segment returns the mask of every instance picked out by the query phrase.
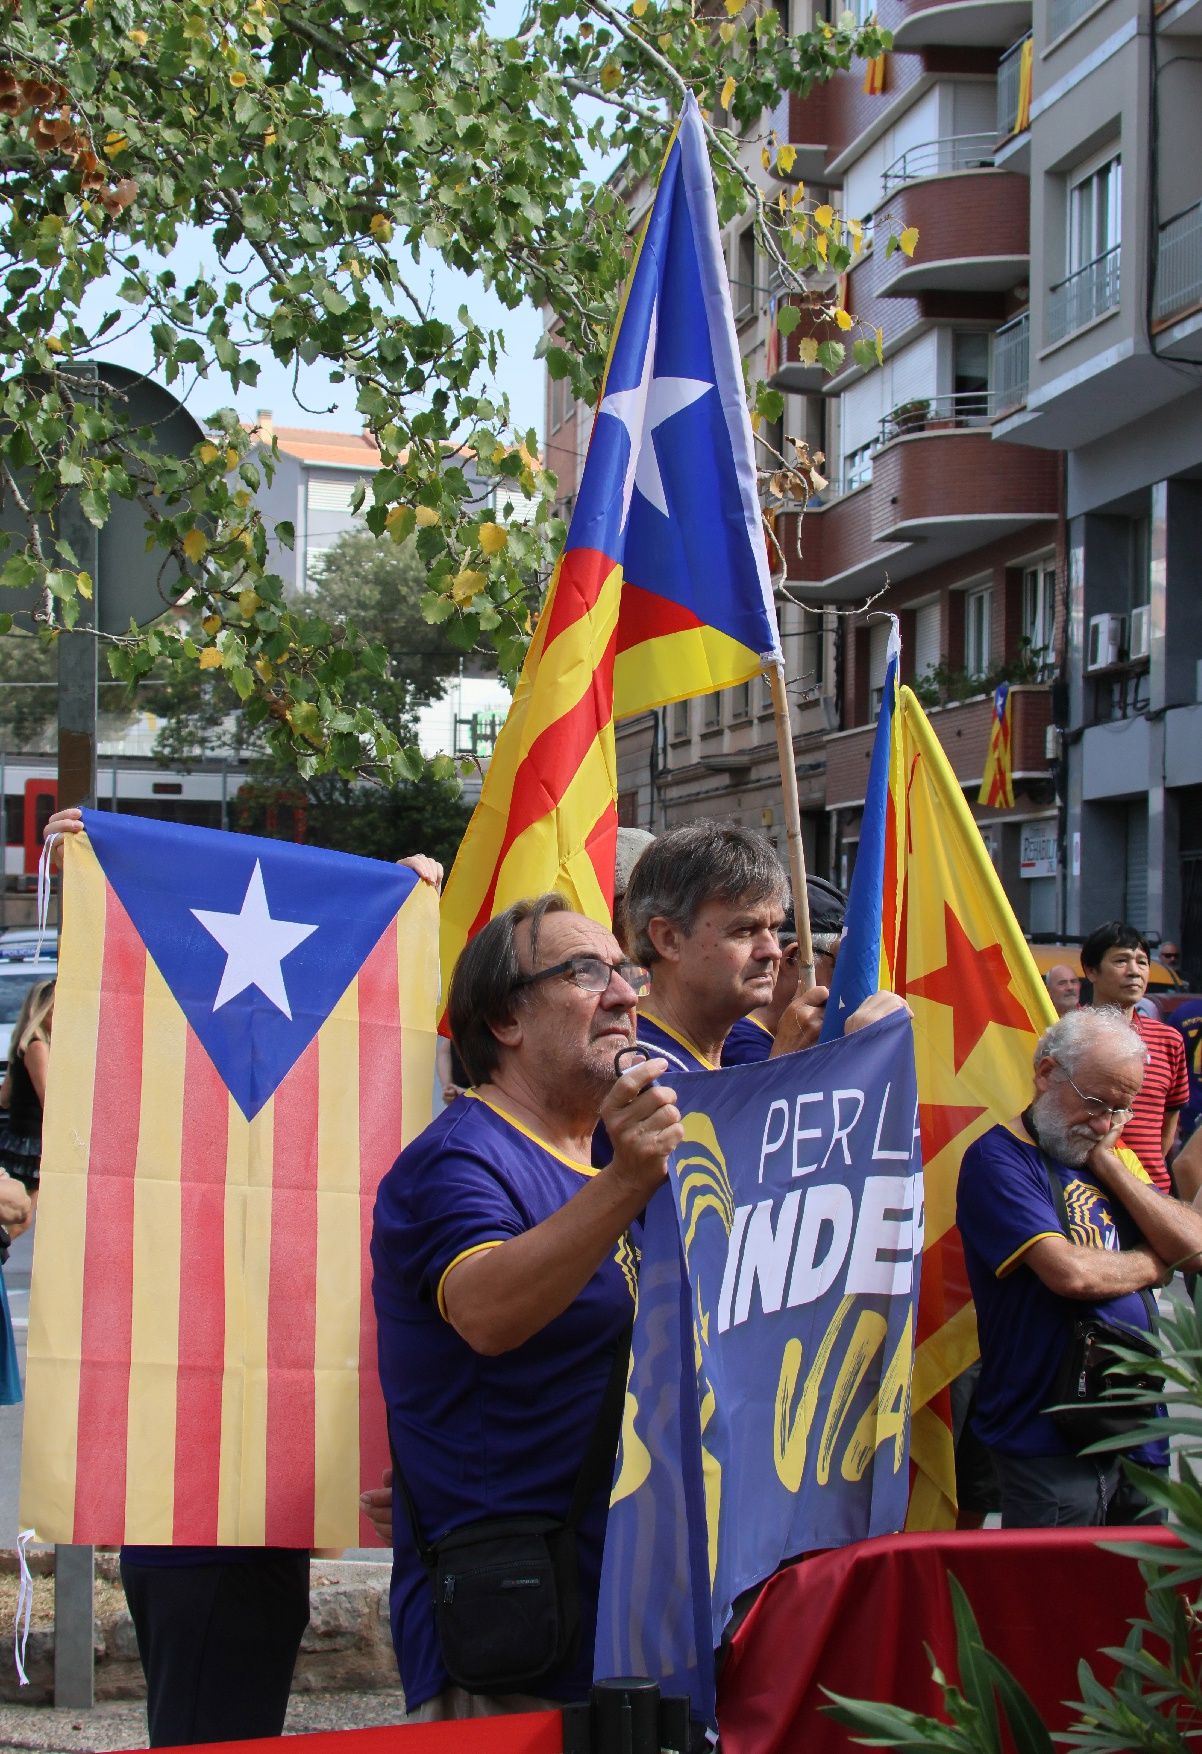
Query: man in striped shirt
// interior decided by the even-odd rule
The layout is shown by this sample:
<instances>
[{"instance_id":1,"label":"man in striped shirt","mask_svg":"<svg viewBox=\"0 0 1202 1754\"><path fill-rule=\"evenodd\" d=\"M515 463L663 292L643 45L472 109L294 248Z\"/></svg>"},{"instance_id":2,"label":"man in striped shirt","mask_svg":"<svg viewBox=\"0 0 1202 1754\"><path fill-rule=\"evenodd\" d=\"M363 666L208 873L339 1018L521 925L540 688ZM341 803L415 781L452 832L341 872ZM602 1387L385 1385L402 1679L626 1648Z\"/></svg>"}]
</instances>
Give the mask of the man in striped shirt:
<instances>
[{"instance_id":1,"label":"man in striped shirt","mask_svg":"<svg viewBox=\"0 0 1202 1754\"><path fill-rule=\"evenodd\" d=\"M1143 1041L1149 1056L1144 1080L1120 1142L1134 1152L1157 1188L1171 1192L1171 1182L1166 1159L1176 1137L1180 1111L1190 1099L1182 1036L1162 1022L1139 1014L1136 1008L1148 988L1149 952L1146 940L1135 927L1113 920L1098 927L1087 939L1081 949L1082 968L1093 987L1093 1004L1116 1006Z\"/></svg>"}]
</instances>

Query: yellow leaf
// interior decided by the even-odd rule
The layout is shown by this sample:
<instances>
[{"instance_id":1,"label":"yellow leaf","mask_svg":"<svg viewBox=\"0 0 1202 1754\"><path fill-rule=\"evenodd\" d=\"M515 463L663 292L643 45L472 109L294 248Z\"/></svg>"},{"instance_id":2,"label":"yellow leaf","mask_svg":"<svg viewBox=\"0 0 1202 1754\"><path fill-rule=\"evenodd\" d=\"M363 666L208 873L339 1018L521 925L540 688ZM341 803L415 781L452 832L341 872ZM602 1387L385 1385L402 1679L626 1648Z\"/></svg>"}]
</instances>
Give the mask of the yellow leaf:
<instances>
[{"instance_id":1,"label":"yellow leaf","mask_svg":"<svg viewBox=\"0 0 1202 1754\"><path fill-rule=\"evenodd\" d=\"M213 637L220 631L222 624L221 618L216 613L203 618L202 627L205 633Z\"/></svg>"},{"instance_id":2,"label":"yellow leaf","mask_svg":"<svg viewBox=\"0 0 1202 1754\"><path fill-rule=\"evenodd\" d=\"M762 426L763 416L757 411L752 411L750 417L753 434L758 434Z\"/></svg>"},{"instance_id":3,"label":"yellow leaf","mask_svg":"<svg viewBox=\"0 0 1202 1754\"><path fill-rule=\"evenodd\" d=\"M244 87L247 83L247 75L242 70L235 70L228 75L229 82L231 86L237 89Z\"/></svg>"},{"instance_id":4,"label":"yellow leaf","mask_svg":"<svg viewBox=\"0 0 1202 1754\"><path fill-rule=\"evenodd\" d=\"M439 515L434 508L420 504L416 509L415 518L418 527L431 527L439 523Z\"/></svg>"},{"instance_id":5,"label":"yellow leaf","mask_svg":"<svg viewBox=\"0 0 1202 1754\"><path fill-rule=\"evenodd\" d=\"M799 183L794 189L791 199L791 205L794 210L801 204L805 197L805 188L803 183Z\"/></svg>"},{"instance_id":6,"label":"yellow leaf","mask_svg":"<svg viewBox=\"0 0 1202 1754\"><path fill-rule=\"evenodd\" d=\"M737 89L737 82L733 76L728 76L723 86L720 99L721 105L724 109L729 109Z\"/></svg>"},{"instance_id":7,"label":"yellow leaf","mask_svg":"<svg viewBox=\"0 0 1202 1754\"><path fill-rule=\"evenodd\" d=\"M863 228L862 222L857 219L852 218L847 220L847 228L853 237L861 237Z\"/></svg>"},{"instance_id":8,"label":"yellow leaf","mask_svg":"<svg viewBox=\"0 0 1202 1754\"><path fill-rule=\"evenodd\" d=\"M876 327L874 336L877 361L883 363L883 329L880 327Z\"/></svg>"},{"instance_id":9,"label":"yellow leaf","mask_svg":"<svg viewBox=\"0 0 1202 1754\"><path fill-rule=\"evenodd\" d=\"M217 447L211 443L207 442L201 445L198 455L201 463L207 467L217 460L219 453Z\"/></svg>"},{"instance_id":10,"label":"yellow leaf","mask_svg":"<svg viewBox=\"0 0 1202 1754\"><path fill-rule=\"evenodd\" d=\"M834 211L831 205L823 203L814 210L814 219L816 224L824 230L830 229L834 219Z\"/></svg>"},{"instance_id":11,"label":"yellow leaf","mask_svg":"<svg viewBox=\"0 0 1202 1754\"><path fill-rule=\"evenodd\" d=\"M918 228L912 226L906 228L899 234L898 245L903 254L909 258L913 257L915 249L919 236Z\"/></svg>"},{"instance_id":12,"label":"yellow leaf","mask_svg":"<svg viewBox=\"0 0 1202 1754\"><path fill-rule=\"evenodd\" d=\"M389 509L385 521L385 528L390 531L405 518L410 509L407 505L398 504Z\"/></svg>"},{"instance_id":13,"label":"yellow leaf","mask_svg":"<svg viewBox=\"0 0 1202 1754\"><path fill-rule=\"evenodd\" d=\"M196 562L200 560L206 551L208 545L207 538L201 530L194 527L185 534L182 545L186 556L190 561Z\"/></svg>"},{"instance_id":14,"label":"yellow leaf","mask_svg":"<svg viewBox=\"0 0 1202 1754\"><path fill-rule=\"evenodd\" d=\"M262 601L257 592L249 588L241 591L238 597L239 610L244 619L251 620Z\"/></svg>"},{"instance_id":15,"label":"yellow leaf","mask_svg":"<svg viewBox=\"0 0 1202 1754\"><path fill-rule=\"evenodd\" d=\"M254 666L261 679L266 683L270 684L274 677L274 667L269 659L262 657L257 659Z\"/></svg>"},{"instance_id":16,"label":"yellow leaf","mask_svg":"<svg viewBox=\"0 0 1202 1754\"><path fill-rule=\"evenodd\" d=\"M645 15L648 8L648 0L633 0L632 11L633 15L637 18L641 18Z\"/></svg>"},{"instance_id":17,"label":"yellow leaf","mask_svg":"<svg viewBox=\"0 0 1202 1754\"><path fill-rule=\"evenodd\" d=\"M778 194L777 201L777 206L782 215L786 213L787 209L787 198L783 190Z\"/></svg>"},{"instance_id":18,"label":"yellow leaf","mask_svg":"<svg viewBox=\"0 0 1202 1754\"><path fill-rule=\"evenodd\" d=\"M791 172L797 156L795 147L791 144L784 144L777 149L777 167L783 175L787 175Z\"/></svg>"},{"instance_id":19,"label":"yellow leaf","mask_svg":"<svg viewBox=\"0 0 1202 1754\"><path fill-rule=\"evenodd\" d=\"M672 38L670 33L662 33L657 40L661 50L666 51L672 47Z\"/></svg>"},{"instance_id":20,"label":"yellow leaf","mask_svg":"<svg viewBox=\"0 0 1202 1754\"><path fill-rule=\"evenodd\" d=\"M767 145L761 149L761 161L762 167L766 170L770 168L771 160L771 155Z\"/></svg>"},{"instance_id":21,"label":"yellow leaf","mask_svg":"<svg viewBox=\"0 0 1202 1754\"><path fill-rule=\"evenodd\" d=\"M275 127L270 127L264 132L263 139L264 146L270 146L275 144L277 137Z\"/></svg>"},{"instance_id":22,"label":"yellow leaf","mask_svg":"<svg viewBox=\"0 0 1202 1754\"><path fill-rule=\"evenodd\" d=\"M222 653L215 647L208 647L201 651L199 658L199 665L201 669L210 669L222 667Z\"/></svg>"},{"instance_id":23,"label":"yellow leaf","mask_svg":"<svg viewBox=\"0 0 1202 1754\"><path fill-rule=\"evenodd\" d=\"M508 533L503 527L494 522L486 522L479 527L478 538L482 549L486 555L495 556L504 550L508 541Z\"/></svg>"},{"instance_id":24,"label":"yellow leaf","mask_svg":"<svg viewBox=\"0 0 1202 1754\"><path fill-rule=\"evenodd\" d=\"M487 578L485 573L477 569L464 568L458 573L452 583L451 594L453 601L461 607L470 603L486 584Z\"/></svg>"},{"instance_id":25,"label":"yellow leaf","mask_svg":"<svg viewBox=\"0 0 1202 1754\"><path fill-rule=\"evenodd\" d=\"M249 489L241 488L233 496L234 505L241 509L245 509L249 506L251 499L251 495Z\"/></svg>"},{"instance_id":26,"label":"yellow leaf","mask_svg":"<svg viewBox=\"0 0 1202 1754\"><path fill-rule=\"evenodd\" d=\"M231 446L226 449L225 456L225 468L226 472L230 472L237 468L240 460L239 453L236 447Z\"/></svg>"},{"instance_id":27,"label":"yellow leaf","mask_svg":"<svg viewBox=\"0 0 1202 1754\"><path fill-rule=\"evenodd\" d=\"M102 150L106 156L112 159L119 155L127 149L128 141L125 135L119 131L113 130L108 133L102 146Z\"/></svg>"},{"instance_id":28,"label":"yellow leaf","mask_svg":"<svg viewBox=\"0 0 1202 1754\"><path fill-rule=\"evenodd\" d=\"M825 261L828 259L828 241L825 233L819 232L815 239L815 248L819 256Z\"/></svg>"},{"instance_id":29,"label":"yellow leaf","mask_svg":"<svg viewBox=\"0 0 1202 1754\"><path fill-rule=\"evenodd\" d=\"M141 29L131 29L128 34L130 41L139 49L145 46L148 40L148 33Z\"/></svg>"},{"instance_id":30,"label":"yellow leaf","mask_svg":"<svg viewBox=\"0 0 1202 1754\"><path fill-rule=\"evenodd\" d=\"M811 366L817 363L818 343L814 337L802 337L797 341L798 358L803 365Z\"/></svg>"},{"instance_id":31,"label":"yellow leaf","mask_svg":"<svg viewBox=\"0 0 1202 1754\"><path fill-rule=\"evenodd\" d=\"M736 27L733 21L727 20L720 23L719 28L719 35L723 43L729 45L733 40L735 35Z\"/></svg>"},{"instance_id":32,"label":"yellow leaf","mask_svg":"<svg viewBox=\"0 0 1202 1754\"><path fill-rule=\"evenodd\" d=\"M372 218L368 227L370 234L380 242L386 242L390 240L393 230L391 221L382 213L377 213Z\"/></svg>"},{"instance_id":33,"label":"yellow leaf","mask_svg":"<svg viewBox=\"0 0 1202 1754\"><path fill-rule=\"evenodd\" d=\"M621 82L621 69L615 62L609 61L602 67L600 75L600 83L604 92L611 92L616 89Z\"/></svg>"},{"instance_id":34,"label":"yellow leaf","mask_svg":"<svg viewBox=\"0 0 1202 1754\"><path fill-rule=\"evenodd\" d=\"M725 0L725 7L727 12L730 17L736 16L742 9L745 0Z\"/></svg>"},{"instance_id":35,"label":"yellow leaf","mask_svg":"<svg viewBox=\"0 0 1202 1754\"><path fill-rule=\"evenodd\" d=\"M45 338L44 344L48 350L54 353L59 353L63 351L63 344L60 338L54 335L50 335Z\"/></svg>"},{"instance_id":36,"label":"yellow leaf","mask_svg":"<svg viewBox=\"0 0 1202 1754\"><path fill-rule=\"evenodd\" d=\"M86 571L79 571L76 575L76 586L79 593L85 600L91 601L93 596L93 589L91 577Z\"/></svg>"},{"instance_id":37,"label":"yellow leaf","mask_svg":"<svg viewBox=\"0 0 1202 1754\"><path fill-rule=\"evenodd\" d=\"M839 308L835 310L835 320L841 331L849 331L853 326L854 317L845 309Z\"/></svg>"}]
</instances>

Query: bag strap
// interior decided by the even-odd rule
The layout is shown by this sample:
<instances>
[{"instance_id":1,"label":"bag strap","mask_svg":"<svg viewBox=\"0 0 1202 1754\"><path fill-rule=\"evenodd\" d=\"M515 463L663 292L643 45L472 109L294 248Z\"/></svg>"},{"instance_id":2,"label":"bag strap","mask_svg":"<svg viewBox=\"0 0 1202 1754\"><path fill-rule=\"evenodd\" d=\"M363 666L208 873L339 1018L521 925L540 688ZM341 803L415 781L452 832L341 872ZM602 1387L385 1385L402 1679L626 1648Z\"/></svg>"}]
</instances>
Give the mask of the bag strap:
<instances>
[{"instance_id":1,"label":"bag strap","mask_svg":"<svg viewBox=\"0 0 1202 1754\"><path fill-rule=\"evenodd\" d=\"M1041 1149L1040 1156L1048 1182L1049 1190L1059 1221L1067 1239L1073 1243L1068 1212L1062 1184L1054 1172L1048 1157ZM1139 1293L1143 1301L1149 1324L1149 1332L1155 1332L1157 1325L1157 1306L1150 1290L1142 1287ZM1120 1228L1116 1218L1116 1229Z\"/></svg>"},{"instance_id":2,"label":"bag strap","mask_svg":"<svg viewBox=\"0 0 1202 1754\"><path fill-rule=\"evenodd\" d=\"M590 1501L612 1468L621 1428L633 1328L631 1321L619 1337L602 1401L574 1487L565 1523L574 1532ZM427 1570L432 1570L436 1562L436 1551L423 1537L412 1495L397 1456L389 1422L389 1444L392 1461L394 1482L405 1505L419 1558Z\"/></svg>"}]
</instances>

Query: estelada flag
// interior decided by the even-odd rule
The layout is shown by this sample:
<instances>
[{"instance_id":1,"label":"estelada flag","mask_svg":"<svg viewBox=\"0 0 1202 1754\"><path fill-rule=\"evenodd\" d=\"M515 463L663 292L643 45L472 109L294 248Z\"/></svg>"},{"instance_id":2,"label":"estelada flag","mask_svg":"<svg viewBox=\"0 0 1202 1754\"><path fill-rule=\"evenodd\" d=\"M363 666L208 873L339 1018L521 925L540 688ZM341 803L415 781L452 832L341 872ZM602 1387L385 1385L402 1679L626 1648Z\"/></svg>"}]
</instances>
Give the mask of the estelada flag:
<instances>
[{"instance_id":1,"label":"estelada flag","mask_svg":"<svg viewBox=\"0 0 1202 1754\"><path fill-rule=\"evenodd\" d=\"M671 142L623 301L567 539L513 701L441 905L443 968L448 976L465 941L495 914L522 897L558 888L581 912L608 925L612 908L617 790L613 719L746 681L780 656L740 358L701 117L690 95Z\"/></svg>"},{"instance_id":2,"label":"estelada flag","mask_svg":"<svg viewBox=\"0 0 1202 1754\"><path fill-rule=\"evenodd\" d=\"M85 811L86 834L66 838L62 937L44 1130L42 1179L30 1318L20 1517L45 1540L88 1544L346 1546L372 1539L357 1510L361 1485L377 1485L389 1454L377 1376L368 1248L376 1185L403 1145L430 1118L437 995L436 896L405 867L276 841Z\"/></svg>"},{"instance_id":3,"label":"estelada flag","mask_svg":"<svg viewBox=\"0 0 1202 1754\"><path fill-rule=\"evenodd\" d=\"M988 806L1012 808L1014 804L1012 736L1012 700L1009 683L1001 682L994 691L989 745L977 803Z\"/></svg>"},{"instance_id":4,"label":"estelada flag","mask_svg":"<svg viewBox=\"0 0 1202 1754\"><path fill-rule=\"evenodd\" d=\"M910 1456L914 1476L906 1527L914 1530L951 1527L955 1521L956 1491L948 1385L979 1356L976 1322L954 1213L960 1162L969 1145L996 1122L1008 1121L1030 1101L1034 1046L1056 1015L948 758L911 689L895 691L896 655L892 649L873 751L860 846L849 895L847 936L839 952L828 1010L841 1022L878 983L905 996L913 1015L924 1180L925 1234L911 1404Z\"/></svg>"}]
</instances>

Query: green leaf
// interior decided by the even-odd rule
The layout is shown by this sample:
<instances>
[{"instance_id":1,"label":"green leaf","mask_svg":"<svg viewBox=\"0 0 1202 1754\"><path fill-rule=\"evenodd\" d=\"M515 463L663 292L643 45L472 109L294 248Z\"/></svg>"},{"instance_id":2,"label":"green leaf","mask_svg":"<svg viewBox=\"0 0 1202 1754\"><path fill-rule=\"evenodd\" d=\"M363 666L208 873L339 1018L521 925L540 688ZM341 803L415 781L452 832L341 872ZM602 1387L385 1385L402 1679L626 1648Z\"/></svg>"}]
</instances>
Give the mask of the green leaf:
<instances>
[{"instance_id":1,"label":"green leaf","mask_svg":"<svg viewBox=\"0 0 1202 1754\"><path fill-rule=\"evenodd\" d=\"M802 312L800 308L794 305L784 304L779 307L776 314L776 325L781 336L786 338L794 332L802 318Z\"/></svg>"}]
</instances>

